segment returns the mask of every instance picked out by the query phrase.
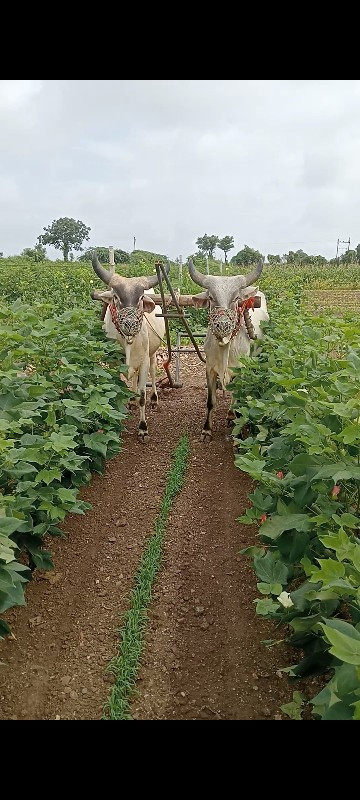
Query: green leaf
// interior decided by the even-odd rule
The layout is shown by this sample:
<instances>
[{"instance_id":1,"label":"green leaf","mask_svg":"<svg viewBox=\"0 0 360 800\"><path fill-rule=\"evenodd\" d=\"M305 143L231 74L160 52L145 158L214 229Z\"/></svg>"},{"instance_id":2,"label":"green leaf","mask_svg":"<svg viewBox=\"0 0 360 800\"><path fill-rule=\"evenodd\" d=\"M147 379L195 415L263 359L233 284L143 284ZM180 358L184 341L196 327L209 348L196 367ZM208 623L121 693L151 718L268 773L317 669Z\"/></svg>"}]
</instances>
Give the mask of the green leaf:
<instances>
[{"instance_id":1,"label":"green leaf","mask_svg":"<svg viewBox=\"0 0 360 800\"><path fill-rule=\"evenodd\" d=\"M288 570L285 564L284 564L277 558L273 552L268 551L264 557L254 556L254 568L259 579L269 584L277 583L282 585L286 584L288 576Z\"/></svg>"},{"instance_id":2,"label":"green leaf","mask_svg":"<svg viewBox=\"0 0 360 800\"><path fill-rule=\"evenodd\" d=\"M258 556L262 556L265 554L265 550L263 547L257 546L249 546L239 551L240 555L245 555L251 557Z\"/></svg>"},{"instance_id":3,"label":"green leaf","mask_svg":"<svg viewBox=\"0 0 360 800\"><path fill-rule=\"evenodd\" d=\"M336 691L339 697L341 698L360 688L360 677L359 670L354 665L345 663L335 669L334 681L336 686Z\"/></svg>"},{"instance_id":4,"label":"green leaf","mask_svg":"<svg viewBox=\"0 0 360 800\"><path fill-rule=\"evenodd\" d=\"M288 514L283 516L275 515L261 526L260 534L275 540L285 531L291 530L296 529L294 530L305 532L311 530L311 520L308 514Z\"/></svg>"},{"instance_id":5,"label":"green leaf","mask_svg":"<svg viewBox=\"0 0 360 800\"><path fill-rule=\"evenodd\" d=\"M343 440L345 444L349 444L354 442L360 440L360 424L352 424L344 428L344 430L339 434L339 438Z\"/></svg>"},{"instance_id":6,"label":"green leaf","mask_svg":"<svg viewBox=\"0 0 360 800\"><path fill-rule=\"evenodd\" d=\"M340 523L342 527L347 527L352 529L355 528L359 528L360 526L360 519L352 514L350 513L345 513L340 516Z\"/></svg>"},{"instance_id":7,"label":"green leaf","mask_svg":"<svg viewBox=\"0 0 360 800\"><path fill-rule=\"evenodd\" d=\"M273 602L271 599L261 599L256 601L256 613L261 616L266 616L277 611L278 611L278 604Z\"/></svg>"},{"instance_id":8,"label":"green leaf","mask_svg":"<svg viewBox=\"0 0 360 800\"><path fill-rule=\"evenodd\" d=\"M296 691L293 694L293 701L289 703L285 704L280 707L282 712L286 714L290 719L297 720L302 720L302 715L301 717L303 702L303 696L300 692Z\"/></svg>"},{"instance_id":9,"label":"green leaf","mask_svg":"<svg viewBox=\"0 0 360 800\"><path fill-rule=\"evenodd\" d=\"M282 589L282 585L279 583L271 583L271 584L264 582L259 582L258 584L257 582L257 587L261 594L267 595L270 594L277 596L281 593Z\"/></svg>"},{"instance_id":10,"label":"green leaf","mask_svg":"<svg viewBox=\"0 0 360 800\"><path fill-rule=\"evenodd\" d=\"M5 621L0 619L0 640L4 638L5 636L10 634L11 632L11 630L9 626Z\"/></svg>"},{"instance_id":11,"label":"green leaf","mask_svg":"<svg viewBox=\"0 0 360 800\"><path fill-rule=\"evenodd\" d=\"M0 532L8 536L9 536L13 533L18 530L18 528L22 521L16 518L12 517L0 517Z\"/></svg>"},{"instance_id":12,"label":"green leaf","mask_svg":"<svg viewBox=\"0 0 360 800\"><path fill-rule=\"evenodd\" d=\"M36 545L27 541L25 546L31 555L34 562L37 568L45 571L50 570L54 567L50 554Z\"/></svg>"},{"instance_id":13,"label":"green leaf","mask_svg":"<svg viewBox=\"0 0 360 800\"><path fill-rule=\"evenodd\" d=\"M315 569L310 579L310 582L315 583L320 581L325 585L331 584L331 582L344 577L345 573L345 568L342 562L329 558L327 559L318 559L318 563L320 564L320 569Z\"/></svg>"},{"instance_id":14,"label":"green leaf","mask_svg":"<svg viewBox=\"0 0 360 800\"><path fill-rule=\"evenodd\" d=\"M352 710L350 706L344 702L340 701L332 704L330 708L327 709L322 717L323 721L340 721L348 720L353 718L352 714Z\"/></svg>"},{"instance_id":15,"label":"green leaf","mask_svg":"<svg viewBox=\"0 0 360 800\"><path fill-rule=\"evenodd\" d=\"M335 485L341 480L346 480L353 479L360 480L360 467L342 462L337 462L337 463L325 465L317 472L313 479L314 480L328 479L332 478Z\"/></svg>"},{"instance_id":16,"label":"green leaf","mask_svg":"<svg viewBox=\"0 0 360 800\"><path fill-rule=\"evenodd\" d=\"M86 447L89 449L99 453L106 459L107 447L107 442L102 434L92 433L94 434L87 434L83 436L83 440Z\"/></svg>"},{"instance_id":17,"label":"green leaf","mask_svg":"<svg viewBox=\"0 0 360 800\"><path fill-rule=\"evenodd\" d=\"M348 623L343 623L343 626L346 626L346 633L340 631L329 625L330 620L327 624L321 624L321 626L327 639L331 643L330 653L341 661L358 666L360 666L360 634L358 634L358 638L354 638L354 633L355 629Z\"/></svg>"},{"instance_id":18,"label":"green leaf","mask_svg":"<svg viewBox=\"0 0 360 800\"><path fill-rule=\"evenodd\" d=\"M61 479L61 471L57 468L53 468L51 469L44 469L40 471L36 477L36 483L43 482L48 486L52 481Z\"/></svg>"}]
</instances>

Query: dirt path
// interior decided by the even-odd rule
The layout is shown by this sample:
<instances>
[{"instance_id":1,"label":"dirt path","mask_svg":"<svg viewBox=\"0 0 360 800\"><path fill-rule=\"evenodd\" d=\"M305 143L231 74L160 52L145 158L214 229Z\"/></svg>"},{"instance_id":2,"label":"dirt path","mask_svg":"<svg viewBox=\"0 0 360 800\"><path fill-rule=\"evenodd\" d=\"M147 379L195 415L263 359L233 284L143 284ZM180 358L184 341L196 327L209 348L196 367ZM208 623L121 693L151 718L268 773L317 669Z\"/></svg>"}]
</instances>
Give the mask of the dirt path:
<instances>
[{"instance_id":1,"label":"dirt path","mask_svg":"<svg viewBox=\"0 0 360 800\"><path fill-rule=\"evenodd\" d=\"M202 366L189 362L183 373L184 389L162 393L160 414L149 415L150 443L143 447L136 442L136 420L130 420L122 454L108 465L105 477L97 477L81 494L94 505L85 517L69 516L64 527L70 541L50 542L55 561L55 573L38 574L27 590L27 608L14 610L8 615L15 637L2 644L0 656L6 665L0 669L0 719L100 719L109 688L106 666L114 653L116 637L114 632L126 607L132 579L159 505L172 453L181 434L186 431L191 441L190 465L185 486L176 503L168 528L165 559L151 610L146 653L133 710L136 719L257 719L276 718L280 704L291 696L284 679L275 672L289 661L285 651L268 651L260 641L272 635L271 626L256 619L252 601L257 592L252 571L238 551L254 540L254 532L236 522L246 503L250 482L234 467L232 447L224 424L228 400L219 400L213 444L204 446L198 438L207 400Z\"/></svg>"}]
</instances>

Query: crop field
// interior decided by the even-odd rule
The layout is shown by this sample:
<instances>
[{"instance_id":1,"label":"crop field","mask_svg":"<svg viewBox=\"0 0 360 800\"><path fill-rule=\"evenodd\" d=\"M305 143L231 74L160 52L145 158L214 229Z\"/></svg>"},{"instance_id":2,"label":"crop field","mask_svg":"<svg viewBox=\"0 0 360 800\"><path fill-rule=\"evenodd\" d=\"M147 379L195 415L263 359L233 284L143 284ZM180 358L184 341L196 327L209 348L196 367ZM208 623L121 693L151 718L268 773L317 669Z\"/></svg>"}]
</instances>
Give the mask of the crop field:
<instances>
[{"instance_id":1,"label":"crop field","mask_svg":"<svg viewBox=\"0 0 360 800\"><path fill-rule=\"evenodd\" d=\"M225 418L230 396L219 398L213 443L205 446L199 439L206 404L205 371L194 356L183 357L183 388L160 391L160 414L149 414L150 443L143 448L136 440L136 415L129 411L123 359L116 343L106 341L100 320L100 304L89 299L93 288L103 288L88 263L41 262L17 258L0 261L0 719L360 719L360 265L315 267L265 266L259 287L267 295L270 317L258 355L239 364L231 394L236 417L232 433L226 429ZM150 275L155 270L156 255L137 251L116 271L125 276ZM171 263L171 284L187 294L201 291L178 265ZM203 330L207 324L207 312L188 309L192 330ZM210 261L211 274L234 274L240 269Z\"/></svg>"}]
</instances>

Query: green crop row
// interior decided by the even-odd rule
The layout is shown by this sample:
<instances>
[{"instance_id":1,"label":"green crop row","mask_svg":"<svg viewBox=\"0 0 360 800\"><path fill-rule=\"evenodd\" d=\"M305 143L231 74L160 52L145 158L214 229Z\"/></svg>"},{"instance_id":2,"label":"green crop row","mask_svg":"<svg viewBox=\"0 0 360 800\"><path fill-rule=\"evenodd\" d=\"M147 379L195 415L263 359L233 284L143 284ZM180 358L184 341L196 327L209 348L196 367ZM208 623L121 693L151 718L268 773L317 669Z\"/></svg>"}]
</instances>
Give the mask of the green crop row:
<instances>
[{"instance_id":1,"label":"green crop row","mask_svg":"<svg viewBox=\"0 0 360 800\"><path fill-rule=\"evenodd\" d=\"M241 523L259 524L259 544L243 552L252 557L258 581L257 613L285 626L287 640L302 652L299 662L286 670L294 681L319 673L331 674L322 691L311 700L313 712L321 720L360 719L360 330L359 321L309 316L293 303L273 305L271 322L267 328L258 358L245 359L236 374L234 385L234 405L237 417L234 432L237 448L236 465L256 481L256 488L250 496L251 505L241 519ZM293 706L301 704L301 695L295 691ZM275 640L266 643L273 647Z\"/></svg>"},{"instance_id":2,"label":"green crop row","mask_svg":"<svg viewBox=\"0 0 360 800\"><path fill-rule=\"evenodd\" d=\"M105 288L95 276L90 263L73 262L69 263L48 261L34 264L27 258L0 259L0 296L7 300L15 300L19 298L26 302L54 302L61 311L73 305L84 307L91 307L90 292L94 287ZM279 291L298 294L319 290L344 289L351 291L360 287L360 265L319 266L265 265L261 281L261 288L270 298L277 297ZM152 274L155 270L156 255L133 253L128 265L117 265L117 272L125 276ZM182 272L181 290L185 293L194 293L201 289L191 281L185 263ZM170 276L174 287L179 288L179 265L172 262ZM231 264L222 266L223 275L232 275L240 271L240 267ZM210 273L220 274L220 262L210 261ZM197 257L195 261L199 269L205 272L205 262Z\"/></svg>"},{"instance_id":3,"label":"green crop row","mask_svg":"<svg viewBox=\"0 0 360 800\"><path fill-rule=\"evenodd\" d=\"M119 373L123 370L117 345L107 341L93 311L74 307L62 312L48 304L28 305L19 300L0 304L0 614L15 605L24 605L24 588L33 568L47 569L52 567L50 555L44 548L45 535L63 536L58 526L69 512L82 514L90 506L78 499L78 487L89 481L91 471L102 471L106 459L119 452L122 426L127 410L125 406L129 393ZM6 623L0 620L0 636L9 631Z\"/></svg>"}]
</instances>

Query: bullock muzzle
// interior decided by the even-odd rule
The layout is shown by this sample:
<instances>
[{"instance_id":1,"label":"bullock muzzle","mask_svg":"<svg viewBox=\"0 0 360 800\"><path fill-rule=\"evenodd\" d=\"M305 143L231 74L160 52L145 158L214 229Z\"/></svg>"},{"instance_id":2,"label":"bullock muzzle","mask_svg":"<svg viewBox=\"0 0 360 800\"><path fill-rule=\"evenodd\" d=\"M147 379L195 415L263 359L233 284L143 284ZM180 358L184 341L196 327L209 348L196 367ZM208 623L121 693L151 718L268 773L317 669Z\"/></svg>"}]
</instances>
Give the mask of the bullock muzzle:
<instances>
[{"instance_id":1,"label":"bullock muzzle","mask_svg":"<svg viewBox=\"0 0 360 800\"><path fill-rule=\"evenodd\" d=\"M142 326L143 316L143 311L132 307L126 307L118 310L114 302L111 302L109 306L112 321L117 330L125 339L128 344L131 344L133 340L140 331Z\"/></svg>"},{"instance_id":2,"label":"bullock muzzle","mask_svg":"<svg viewBox=\"0 0 360 800\"><path fill-rule=\"evenodd\" d=\"M217 307L210 312L209 321L209 326L211 331L218 341L220 345L225 345L229 343L236 327L237 321L237 311L225 308Z\"/></svg>"}]
</instances>

